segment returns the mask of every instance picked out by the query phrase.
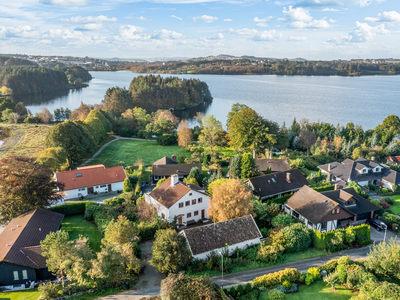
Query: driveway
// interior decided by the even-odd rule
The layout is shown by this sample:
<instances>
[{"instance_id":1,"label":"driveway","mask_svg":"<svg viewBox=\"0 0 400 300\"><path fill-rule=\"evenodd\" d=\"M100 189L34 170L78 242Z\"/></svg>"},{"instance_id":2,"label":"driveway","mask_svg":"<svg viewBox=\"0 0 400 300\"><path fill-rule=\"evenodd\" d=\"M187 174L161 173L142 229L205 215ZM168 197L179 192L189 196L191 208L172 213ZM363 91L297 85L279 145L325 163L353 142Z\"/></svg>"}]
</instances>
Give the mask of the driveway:
<instances>
[{"instance_id":1,"label":"driveway","mask_svg":"<svg viewBox=\"0 0 400 300\"><path fill-rule=\"evenodd\" d=\"M371 225L371 240L377 243L384 241L385 231L378 231L373 227ZM387 243L391 238L397 238L397 235L393 232L389 230L387 230L386 235L386 239ZM400 242L400 240L396 241L399 242Z\"/></svg>"},{"instance_id":2,"label":"driveway","mask_svg":"<svg viewBox=\"0 0 400 300\"><path fill-rule=\"evenodd\" d=\"M121 300L125 299L136 300L140 299L144 297L158 295L160 294L160 286L161 282L165 277L165 275L157 272L155 268L147 263L151 258L152 252L151 248L153 244L153 241L146 241L148 242L141 243L140 246L142 250L142 258L146 266L144 273L140 276L138 281L136 285L130 290L125 292L114 295L111 295L100 299L107 300Z\"/></svg>"}]
</instances>

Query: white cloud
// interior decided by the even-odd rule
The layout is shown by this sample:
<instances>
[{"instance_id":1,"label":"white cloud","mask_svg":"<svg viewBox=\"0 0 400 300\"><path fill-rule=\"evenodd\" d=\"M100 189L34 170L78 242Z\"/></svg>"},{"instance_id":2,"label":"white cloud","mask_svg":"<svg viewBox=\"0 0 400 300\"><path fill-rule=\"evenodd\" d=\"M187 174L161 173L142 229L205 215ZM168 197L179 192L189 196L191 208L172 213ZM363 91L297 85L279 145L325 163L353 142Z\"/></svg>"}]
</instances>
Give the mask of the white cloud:
<instances>
[{"instance_id":1,"label":"white cloud","mask_svg":"<svg viewBox=\"0 0 400 300\"><path fill-rule=\"evenodd\" d=\"M336 23L337 21L331 18L329 20L330 23Z\"/></svg>"},{"instance_id":2,"label":"white cloud","mask_svg":"<svg viewBox=\"0 0 400 300\"><path fill-rule=\"evenodd\" d=\"M204 21L206 23L210 23L214 21L218 20L218 17L215 17L207 15L203 15L201 16L193 17L194 22L196 22L198 20Z\"/></svg>"},{"instance_id":3,"label":"white cloud","mask_svg":"<svg viewBox=\"0 0 400 300\"><path fill-rule=\"evenodd\" d=\"M142 21L152 21L152 19L148 19L142 16L141 16L137 18L137 20Z\"/></svg>"},{"instance_id":4,"label":"white cloud","mask_svg":"<svg viewBox=\"0 0 400 300\"><path fill-rule=\"evenodd\" d=\"M317 9L321 9L322 7L333 6L339 6L343 5L343 1L339 0L302 0L295 4L295 7L309 7Z\"/></svg>"},{"instance_id":5,"label":"white cloud","mask_svg":"<svg viewBox=\"0 0 400 300\"><path fill-rule=\"evenodd\" d=\"M86 0L40 0L40 4L41 3L49 5L62 6L66 7L75 6L81 6L86 5L88 1Z\"/></svg>"},{"instance_id":6,"label":"white cloud","mask_svg":"<svg viewBox=\"0 0 400 300\"><path fill-rule=\"evenodd\" d=\"M301 36L291 36L287 39L290 41L304 41L308 40L307 37Z\"/></svg>"},{"instance_id":7,"label":"white cloud","mask_svg":"<svg viewBox=\"0 0 400 300\"><path fill-rule=\"evenodd\" d=\"M365 23L356 22L356 27L349 34L349 35L336 38L328 40L329 43L339 44L360 43L365 42L372 41L376 35L384 35L389 34L389 31L385 29L385 25L381 24L374 27L369 25Z\"/></svg>"},{"instance_id":8,"label":"white cloud","mask_svg":"<svg viewBox=\"0 0 400 300\"><path fill-rule=\"evenodd\" d=\"M258 33L258 30L254 29L244 28L238 29L234 29L230 28L229 32L234 33L232 34L243 35L254 35Z\"/></svg>"},{"instance_id":9,"label":"white cloud","mask_svg":"<svg viewBox=\"0 0 400 300\"><path fill-rule=\"evenodd\" d=\"M131 25L125 25L127 26L122 26L119 28L119 32L120 36L122 39L131 40L146 40L150 39L151 36L145 32L143 28Z\"/></svg>"},{"instance_id":10,"label":"white cloud","mask_svg":"<svg viewBox=\"0 0 400 300\"><path fill-rule=\"evenodd\" d=\"M102 23L87 23L89 24L84 24L76 28L75 29L75 30L82 31L86 31L97 30L102 28Z\"/></svg>"},{"instance_id":11,"label":"white cloud","mask_svg":"<svg viewBox=\"0 0 400 300\"><path fill-rule=\"evenodd\" d=\"M266 23L258 23L257 22L256 27L268 27L268 24Z\"/></svg>"},{"instance_id":12,"label":"white cloud","mask_svg":"<svg viewBox=\"0 0 400 300\"><path fill-rule=\"evenodd\" d=\"M227 22L232 22L234 20L230 19L225 19L222 21Z\"/></svg>"},{"instance_id":13,"label":"white cloud","mask_svg":"<svg viewBox=\"0 0 400 300\"><path fill-rule=\"evenodd\" d=\"M325 12L338 12L339 10L338 9L330 8L323 8L322 11Z\"/></svg>"},{"instance_id":14,"label":"white cloud","mask_svg":"<svg viewBox=\"0 0 400 300\"><path fill-rule=\"evenodd\" d=\"M354 3L360 6L360 7L364 7L369 5L373 3L377 3L379 4L385 1L386 0L350 0Z\"/></svg>"},{"instance_id":15,"label":"white cloud","mask_svg":"<svg viewBox=\"0 0 400 300\"><path fill-rule=\"evenodd\" d=\"M223 40L225 38L223 34L221 33L219 33L215 36L207 38L207 40Z\"/></svg>"},{"instance_id":16,"label":"white cloud","mask_svg":"<svg viewBox=\"0 0 400 300\"><path fill-rule=\"evenodd\" d=\"M294 3L291 1L286 1L284 2L280 1L276 1L275 0L274 5L281 6L290 5Z\"/></svg>"},{"instance_id":17,"label":"white cloud","mask_svg":"<svg viewBox=\"0 0 400 300\"><path fill-rule=\"evenodd\" d=\"M283 8L283 12L286 18L285 20L289 21L292 28L303 29L324 29L332 27L325 19L315 20L311 15L308 10L302 7L298 7L294 8L291 6L289 6L289 9Z\"/></svg>"},{"instance_id":18,"label":"white cloud","mask_svg":"<svg viewBox=\"0 0 400 300\"><path fill-rule=\"evenodd\" d=\"M75 23L85 24L86 23L95 23L112 22L116 22L118 19L114 17L110 18L106 16L102 15L98 16L90 16L84 17L80 16L72 17L68 19L62 18L61 20L62 22Z\"/></svg>"},{"instance_id":19,"label":"white cloud","mask_svg":"<svg viewBox=\"0 0 400 300\"><path fill-rule=\"evenodd\" d=\"M162 40L169 39L179 39L183 37L183 35L182 34L175 31L165 30L167 29L163 29L155 31L154 31L151 36L152 39L158 39Z\"/></svg>"},{"instance_id":20,"label":"white cloud","mask_svg":"<svg viewBox=\"0 0 400 300\"><path fill-rule=\"evenodd\" d=\"M39 32L28 25L23 25L25 26L10 27L0 26L0 38L28 38L28 39L41 37Z\"/></svg>"},{"instance_id":21,"label":"white cloud","mask_svg":"<svg viewBox=\"0 0 400 300\"><path fill-rule=\"evenodd\" d=\"M171 15L172 18L175 18L181 21L182 21L182 18L178 17L174 15Z\"/></svg>"},{"instance_id":22,"label":"white cloud","mask_svg":"<svg viewBox=\"0 0 400 300\"><path fill-rule=\"evenodd\" d=\"M263 23L271 21L273 18L272 16L268 16L270 17L266 17L261 19L257 17L254 18L253 21L259 23Z\"/></svg>"},{"instance_id":23,"label":"white cloud","mask_svg":"<svg viewBox=\"0 0 400 300\"><path fill-rule=\"evenodd\" d=\"M281 33L276 31L275 29L267 31L267 30L263 31L259 31L255 29L244 28L238 29L232 29L232 28L228 31L233 34L246 36L250 36L250 39L254 41L274 41L279 39L284 35Z\"/></svg>"},{"instance_id":24,"label":"white cloud","mask_svg":"<svg viewBox=\"0 0 400 300\"><path fill-rule=\"evenodd\" d=\"M385 23L400 24L400 15L398 12L394 11L388 11L390 12L384 11L383 13L379 13L378 16L379 17L368 17L364 18L364 21L369 22L380 22Z\"/></svg>"}]
</instances>

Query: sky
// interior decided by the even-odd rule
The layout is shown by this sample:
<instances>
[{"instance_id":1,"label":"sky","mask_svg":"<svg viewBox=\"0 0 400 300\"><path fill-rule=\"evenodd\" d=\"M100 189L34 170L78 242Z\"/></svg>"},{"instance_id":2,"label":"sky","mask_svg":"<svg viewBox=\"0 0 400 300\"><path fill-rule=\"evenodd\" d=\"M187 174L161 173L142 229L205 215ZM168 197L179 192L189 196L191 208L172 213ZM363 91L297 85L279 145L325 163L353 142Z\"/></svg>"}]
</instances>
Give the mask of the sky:
<instances>
[{"instance_id":1,"label":"sky","mask_svg":"<svg viewBox=\"0 0 400 300\"><path fill-rule=\"evenodd\" d=\"M194 0L0 0L0 53L13 53L37 55L65 55L110 58L201 57L221 54L238 55L250 55L275 58L291 58L300 57L312 60L321 60L364 58L400 58L400 0Z\"/></svg>"}]
</instances>

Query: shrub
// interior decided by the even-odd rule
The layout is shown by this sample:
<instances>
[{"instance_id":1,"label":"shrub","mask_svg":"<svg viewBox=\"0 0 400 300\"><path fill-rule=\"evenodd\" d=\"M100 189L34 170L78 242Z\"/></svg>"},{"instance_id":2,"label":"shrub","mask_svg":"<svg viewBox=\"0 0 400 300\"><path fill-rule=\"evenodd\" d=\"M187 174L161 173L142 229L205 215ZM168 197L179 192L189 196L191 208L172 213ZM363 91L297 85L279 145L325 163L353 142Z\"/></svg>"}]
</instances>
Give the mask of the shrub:
<instances>
[{"instance_id":1,"label":"shrub","mask_svg":"<svg viewBox=\"0 0 400 300\"><path fill-rule=\"evenodd\" d=\"M253 280L253 286L258 287L266 287L271 288L280 285L286 280L290 282L301 282L302 275L300 271L296 269L290 269L288 268L277 272L268 274L258 277Z\"/></svg>"},{"instance_id":2,"label":"shrub","mask_svg":"<svg viewBox=\"0 0 400 300\"><path fill-rule=\"evenodd\" d=\"M257 260L264 262L275 262L279 260L282 256L284 249L281 245L277 244L269 245L264 244L266 243L261 243L257 253Z\"/></svg>"},{"instance_id":3,"label":"shrub","mask_svg":"<svg viewBox=\"0 0 400 300\"><path fill-rule=\"evenodd\" d=\"M340 264L337 267L337 271L338 278L340 283L345 283L347 280L347 271L348 265Z\"/></svg>"},{"instance_id":4,"label":"shrub","mask_svg":"<svg viewBox=\"0 0 400 300\"><path fill-rule=\"evenodd\" d=\"M290 290L293 286L292 283L288 282L290 281L284 280L286 281L283 281L282 285L286 290Z\"/></svg>"},{"instance_id":5,"label":"shrub","mask_svg":"<svg viewBox=\"0 0 400 300\"><path fill-rule=\"evenodd\" d=\"M319 267L319 271L322 272L322 271L326 271L328 274L334 272L336 268L338 263L338 260L336 259L332 259L323 265Z\"/></svg>"},{"instance_id":6,"label":"shrub","mask_svg":"<svg viewBox=\"0 0 400 300\"><path fill-rule=\"evenodd\" d=\"M84 213L84 218L89 221L93 221L95 213L99 211L104 211L104 207L99 205L98 203L92 202L86 202L86 205Z\"/></svg>"},{"instance_id":7,"label":"shrub","mask_svg":"<svg viewBox=\"0 0 400 300\"><path fill-rule=\"evenodd\" d=\"M238 300L257 300L259 299L260 291L258 289L254 289L252 290L248 293L246 293L245 295L235 298Z\"/></svg>"},{"instance_id":8,"label":"shrub","mask_svg":"<svg viewBox=\"0 0 400 300\"><path fill-rule=\"evenodd\" d=\"M250 292L252 289L251 283L247 283L245 286L245 290L244 288L246 294Z\"/></svg>"},{"instance_id":9,"label":"shrub","mask_svg":"<svg viewBox=\"0 0 400 300\"><path fill-rule=\"evenodd\" d=\"M339 282L339 277L337 272L333 272L322 279L329 285L330 285L332 289L335 289L335 287Z\"/></svg>"},{"instance_id":10,"label":"shrub","mask_svg":"<svg viewBox=\"0 0 400 300\"><path fill-rule=\"evenodd\" d=\"M84 214L85 212L85 202L80 202L76 203L70 203L56 206L49 208L49 210L55 212L60 213L65 215L63 216L70 216L80 214Z\"/></svg>"},{"instance_id":11,"label":"shrub","mask_svg":"<svg viewBox=\"0 0 400 300\"><path fill-rule=\"evenodd\" d=\"M396 201L392 199L391 198L386 196L387 197L383 197L382 196L381 201L384 201L390 205L395 205L396 203Z\"/></svg>"},{"instance_id":12,"label":"shrub","mask_svg":"<svg viewBox=\"0 0 400 300\"><path fill-rule=\"evenodd\" d=\"M40 285L39 284L38 290L40 294L39 297L39 299L48 299L57 298L59 293L59 288L60 286L58 284L50 282L48 282Z\"/></svg>"},{"instance_id":13,"label":"shrub","mask_svg":"<svg viewBox=\"0 0 400 300\"><path fill-rule=\"evenodd\" d=\"M381 200L380 204L382 205L383 209L385 209L385 210L390 208L390 206L386 201L382 200Z\"/></svg>"},{"instance_id":14,"label":"shrub","mask_svg":"<svg viewBox=\"0 0 400 300\"><path fill-rule=\"evenodd\" d=\"M242 285L238 285L237 288L237 293L241 295L245 294L244 293L244 290Z\"/></svg>"},{"instance_id":15,"label":"shrub","mask_svg":"<svg viewBox=\"0 0 400 300\"><path fill-rule=\"evenodd\" d=\"M279 240L279 243L285 248L285 252L294 252L303 251L309 248L312 242L312 236L313 232L302 223L297 223L290 226L284 228L280 231L282 235L282 239Z\"/></svg>"},{"instance_id":16,"label":"shrub","mask_svg":"<svg viewBox=\"0 0 400 300\"><path fill-rule=\"evenodd\" d=\"M308 269L305 280L306 285L309 285L313 282L320 279L321 277L320 272L318 268L313 268L313 267Z\"/></svg>"},{"instance_id":17,"label":"shrub","mask_svg":"<svg viewBox=\"0 0 400 300\"><path fill-rule=\"evenodd\" d=\"M150 223L142 221L137 225L138 233L142 240L144 240L153 239L156 232L158 230L162 228L162 224L158 219L151 223Z\"/></svg>"},{"instance_id":18,"label":"shrub","mask_svg":"<svg viewBox=\"0 0 400 300\"><path fill-rule=\"evenodd\" d=\"M369 280L376 280L375 276L372 273L366 272L364 268L358 265L352 265L347 271L347 276L346 285L351 288L356 289L360 289L360 288L363 284Z\"/></svg>"},{"instance_id":19,"label":"shrub","mask_svg":"<svg viewBox=\"0 0 400 300\"><path fill-rule=\"evenodd\" d=\"M339 266L340 265L349 265L354 263L350 258L349 256L343 256L339 258L337 262Z\"/></svg>"},{"instance_id":20,"label":"shrub","mask_svg":"<svg viewBox=\"0 0 400 300\"><path fill-rule=\"evenodd\" d=\"M177 134L175 133L171 134L165 134L158 136L156 140L157 144L166 146L171 145L177 145Z\"/></svg>"},{"instance_id":21,"label":"shrub","mask_svg":"<svg viewBox=\"0 0 400 300\"><path fill-rule=\"evenodd\" d=\"M285 300L286 298L285 294L282 292L275 289L272 289L272 290L268 292L268 296L269 300Z\"/></svg>"},{"instance_id":22,"label":"shrub","mask_svg":"<svg viewBox=\"0 0 400 300\"><path fill-rule=\"evenodd\" d=\"M237 293L236 294L236 289L233 287L231 287L229 291L229 294L233 297L235 298Z\"/></svg>"},{"instance_id":23,"label":"shrub","mask_svg":"<svg viewBox=\"0 0 400 300\"><path fill-rule=\"evenodd\" d=\"M264 239L265 238L268 236L269 232L270 231L266 228L260 228L260 231Z\"/></svg>"},{"instance_id":24,"label":"shrub","mask_svg":"<svg viewBox=\"0 0 400 300\"><path fill-rule=\"evenodd\" d=\"M293 283L287 282L289 283L291 287L290 288L286 288L282 285L276 288L276 290L280 291L286 294L290 293L294 293L298 291L298 285L295 283L291 284Z\"/></svg>"},{"instance_id":25,"label":"shrub","mask_svg":"<svg viewBox=\"0 0 400 300\"><path fill-rule=\"evenodd\" d=\"M345 240L347 243L351 243L355 241L356 239L356 234L353 226L349 226L349 227L345 229Z\"/></svg>"},{"instance_id":26,"label":"shrub","mask_svg":"<svg viewBox=\"0 0 400 300\"><path fill-rule=\"evenodd\" d=\"M291 216L287 214L278 214L277 216L273 218L271 224L272 222L273 227L285 227L290 225L293 224L293 220Z\"/></svg>"}]
</instances>

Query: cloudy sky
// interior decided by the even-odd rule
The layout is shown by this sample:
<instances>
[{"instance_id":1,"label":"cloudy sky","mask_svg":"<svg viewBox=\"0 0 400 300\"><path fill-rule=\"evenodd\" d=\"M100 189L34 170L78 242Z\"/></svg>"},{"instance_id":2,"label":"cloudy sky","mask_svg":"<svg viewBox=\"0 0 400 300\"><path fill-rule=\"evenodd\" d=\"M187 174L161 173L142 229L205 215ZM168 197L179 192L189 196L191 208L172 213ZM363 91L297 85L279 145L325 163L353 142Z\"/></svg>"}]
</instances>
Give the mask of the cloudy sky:
<instances>
[{"instance_id":1,"label":"cloudy sky","mask_svg":"<svg viewBox=\"0 0 400 300\"><path fill-rule=\"evenodd\" d=\"M303 57L309 59L334 59L400 57L400 0L189 0L0 0L0 53L9 53L88 56L105 58L196 57L222 54L243 55L283 58Z\"/></svg>"}]
</instances>

